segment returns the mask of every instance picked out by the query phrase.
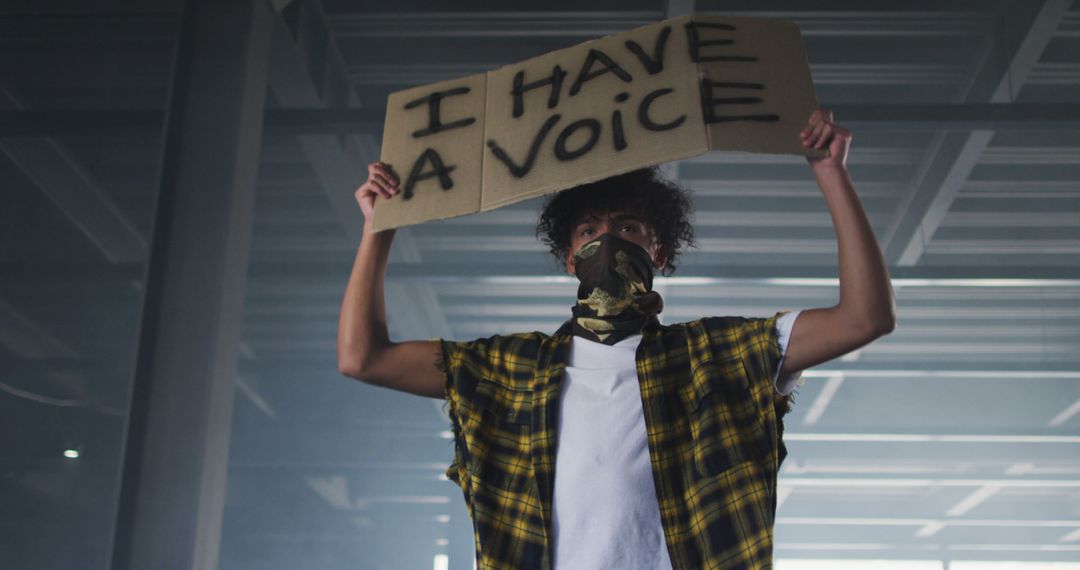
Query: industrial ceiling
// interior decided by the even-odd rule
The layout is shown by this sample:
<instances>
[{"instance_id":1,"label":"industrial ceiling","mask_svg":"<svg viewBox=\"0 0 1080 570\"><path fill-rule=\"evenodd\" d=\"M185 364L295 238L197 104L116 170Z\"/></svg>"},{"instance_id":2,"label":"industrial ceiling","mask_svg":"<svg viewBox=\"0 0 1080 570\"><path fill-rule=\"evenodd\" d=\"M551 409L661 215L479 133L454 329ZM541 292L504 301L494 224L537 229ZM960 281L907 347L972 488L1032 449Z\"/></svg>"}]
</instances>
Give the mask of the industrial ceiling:
<instances>
[{"instance_id":1,"label":"industrial ceiling","mask_svg":"<svg viewBox=\"0 0 1080 570\"><path fill-rule=\"evenodd\" d=\"M1080 3L1067 1L820 1L619 0L539 2L276 0L266 129L261 147L220 568L428 568L440 553L456 562L473 548L460 490L441 476L453 453L442 402L369 386L340 376L335 353L337 313L364 220L351 194L378 153L386 96L396 90L495 68L592 38L690 12L759 16L796 21L802 27L819 100L855 132L849 169L894 277L898 314L896 332L848 356L806 371L784 434L790 453L781 471L775 554L778 559L1080 561L1080 114ZM0 557L18 568L106 567L161 158L163 125L179 17L174 2L4 2L0 7L0 499ZM686 252L676 275L656 281L665 301L662 322L675 323L712 315L769 316L779 310L831 306L838 301L836 241L826 204L801 157L715 153L664 166L665 174L693 191L698 248ZM491 212L400 229L388 269L388 311L392 339L472 339L499 333L555 330L567 317L577 287L533 236L539 199ZM342 124L312 112L300 127L274 127L273 112L352 111ZM78 461L61 456L69 447L82 450Z\"/></svg>"}]
</instances>

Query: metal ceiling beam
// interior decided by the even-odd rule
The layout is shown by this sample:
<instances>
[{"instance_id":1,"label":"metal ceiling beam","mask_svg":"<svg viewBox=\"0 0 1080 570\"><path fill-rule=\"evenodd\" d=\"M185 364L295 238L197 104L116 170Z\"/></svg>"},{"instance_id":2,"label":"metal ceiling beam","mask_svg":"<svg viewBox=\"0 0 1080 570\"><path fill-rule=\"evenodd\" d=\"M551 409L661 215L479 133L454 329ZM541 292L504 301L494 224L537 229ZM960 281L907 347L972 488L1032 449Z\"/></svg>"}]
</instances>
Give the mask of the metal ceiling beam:
<instances>
[{"instance_id":1,"label":"metal ceiling beam","mask_svg":"<svg viewBox=\"0 0 1080 570\"><path fill-rule=\"evenodd\" d=\"M897 131L969 131L973 130L1074 131L1080 128L1080 103L981 103L959 104L826 104L822 105L831 108L842 122L854 129ZM157 111L0 111L0 137L6 138L132 132L144 132L159 128L164 115ZM384 109L343 109L294 108L266 110L265 131L273 135L317 135L321 138L354 134L364 134L377 137L383 128ZM356 161L374 157L374 148L358 147ZM337 174L352 181L348 173Z\"/></svg>"},{"instance_id":2,"label":"metal ceiling beam","mask_svg":"<svg viewBox=\"0 0 1080 570\"><path fill-rule=\"evenodd\" d=\"M886 259L890 264L908 266L917 264L957 196L993 138L995 127L983 126L970 133L951 133L940 135L929 148L926 161L920 169L893 223L882 237ZM1005 4L1005 10L1001 15L1003 33L1016 23L1023 29L1022 38L1013 45L1002 46L997 36L990 36L980 65L962 98L968 105L988 100L991 104L1004 104L1015 100L1017 93L1032 71L1073 0L1047 0L1033 13L1021 11L1029 20L1013 16L1011 8L1030 6L1027 2ZM1008 61L1004 69L999 66L1002 60Z\"/></svg>"},{"instance_id":3,"label":"metal ceiling beam","mask_svg":"<svg viewBox=\"0 0 1080 570\"><path fill-rule=\"evenodd\" d=\"M916 104L881 105L875 104L837 105L830 107L835 111L837 118L853 128L864 129L917 131L934 130L961 131L983 129L1006 130L1054 130L1075 129L1080 125L1080 105L1047 103L1039 104L994 102L984 103L922 105ZM1057 124L1062 121L1068 127Z\"/></svg>"},{"instance_id":4,"label":"metal ceiling beam","mask_svg":"<svg viewBox=\"0 0 1080 570\"><path fill-rule=\"evenodd\" d=\"M893 131L1076 131L1080 126L1080 105L1065 103L1032 104L1028 103L834 105L824 104L844 123L860 130ZM0 111L0 138L134 132L143 132L160 127L164 116L160 111ZM296 108L292 109L267 109L266 114L266 133L276 135L320 135L327 136L357 134L378 135L382 129L383 109L343 109Z\"/></svg>"},{"instance_id":5,"label":"metal ceiling beam","mask_svg":"<svg viewBox=\"0 0 1080 570\"><path fill-rule=\"evenodd\" d=\"M960 84L964 82L964 67L956 64L935 62L931 63L812 63L810 67L815 84L870 85L937 85ZM367 63L352 65L348 68L353 77L367 86L382 86L392 89L398 89L480 73L514 62L493 58L488 61L428 63ZM1054 80L1061 82L1055 75Z\"/></svg>"},{"instance_id":6,"label":"metal ceiling beam","mask_svg":"<svg viewBox=\"0 0 1080 570\"><path fill-rule=\"evenodd\" d=\"M89 172L59 143L46 135L0 140L0 148L17 168L47 197L110 263L137 262L144 259L148 249L147 239L126 216ZM25 105L12 86L0 80L0 112L20 114L28 112ZM163 116L150 126L161 129Z\"/></svg>"},{"instance_id":7,"label":"metal ceiling beam","mask_svg":"<svg viewBox=\"0 0 1080 570\"><path fill-rule=\"evenodd\" d=\"M34 320L2 298L0 298L0 346L15 356L26 359L56 358L67 359L77 358L79 354L66 343L35 323Z\"/></svg>"},{"instance_id":8,"label":"metal ceiling beam","mask_svg":"<svg viewBox=\"0 0 1080 570\"><path fill-rule=\"evenodd\" d=\"M299 0L281 6L281 11L275 12L270 77L270 89L277 101L287 108L303 108L313 113L335 116L356 104L353 88L336 41L327 28L326 17L319 1ZM358 243L362 227L353 191L366 176L366 170L361 166L374 157L360 145L344 136L336 136L333 131L310 132L286 130L284 134L295 134L306 158L312 167L349 243ZM267 133L274 132L269 123L272 110L266 112ZM365 120L370 114L361 112Z\"/></svg>"},{"instance_id":9,"label":"metal ceiling beam","mask_svg":"<svg viewBox=\"0 0 1080 570\"><path fill-rule=\"evenodd\" d=\"M570 11L420 12L404 17L398 12L330 14L330 27L337 38L391 38L412 37L435 38L502 38L549 37L594 38L694 12L694 0L666 0L661 11ZM175 15L159 5L141 13L127 10L78 14L74 9L46 14L13 13L0 24L0 41L44 43L69 42L174 40ZM914 13L910 11L838 10L810 11L774 10L700 12L708 14L772 18L796 21L805 36L897 36L910 37L947 36L974 32L986 24L986 12L946 11ZM267 0L276 11L282 11L295 0Z\"/></svg>"},{"instance_id":10,"label":"metal ceiling beam","mask_svg":"<svg viewBox=\"0 0 1080 570\"><path fill-rule=\"evenodd\" d=\"M1080 268L1072 266L1044 267L950 266L917 267L903 266L889 268L893 282L907 280L933 285L948 285L993 286L1024 285L1024 281L1030 282L1030 286L1044 286L1053 285L1073 287L1080 286ZM476 266L464 268L458 264L428 262L421 264L391 264L386 277L391 280L428 279L443 281L468 281L498 279L548 281L561 279L574 280L571 276L560 274L545 274L533 266L523 265ZM710 266L694 267L670 279L690 283L700 279L709 279L717 282L767 282L780 283L784 280L836 279L836 268L824 266L787 266L783 267L763 266ZM1020 280L1013 283L1009 280Z\"/></svg>"},{"instance_id":11,"label":"metal ceiling beam","mask_svg":"<svg viewBox=\"0 0 1080 570\"><path fill-rule=\"evenodd\" d=\"M122 14L143 14L149 12L154 13L163 11L170 12L174 20L179 6L178 0L164 0L148 3L143 0L111 0L96 2L86 2L79 0L56 0L48 2L37 2L33 0L7 2L0 4L0 16L7 18L16 17L75 17Z\"/></svg>"},{"instance_id":12,"label":"metal ceiling beam","mask_svg":"<svg viewBox=\"0 0 1080 570\"><path fill-rule=\"evenodd\" d=\"M1080 268L1073 266L1047 266L949 265L945 266L890 267L890 275L895 282L910 281L905 286L977 286L998 288L1005 287L1080 287ZM400 261L389 263L387 280L493 280L508 279L515 282L530 280L540 283L573 278L560 272L545 272L531 264L478 265L465 270L459 264L432 262L417 263ZM790 285L822 285L824 280L836 280L836 268L824 265L784 266L733 266L721 267L691 267L674 276L687 284L703 278L715 283L750 284L763 282ZM57 267L44 264L12 263L0 263L0 274L17 275L22 283L53 282L64 277L76 282L93 278L113 281L118 284L141 278L142 266L136 263L114 265L92 264L76 264ZM251 281L256 284L265 281L296 284L298 294L304 292L300 287L326 285L328 279L343 279L341 263L261 262L250 265Z\"/></svg>"},{"instance_id":13,"label":"metal ceiling beam","mask_svg":"<svg viewBox=\"0 0 1080 570\"><path fill-rule=\"evenodd\" d=\"M67 265L53 266L56 271L41 279L52 282L61 279L75 281L99 280L103 275L123 275L123 283L118 282L116 286L140 285L143 278L143 268L149 247L148 239L109 197L101 186L60 143L46 136L21 136L17 138L0 139L0 148L36 187L72 222L111 265L84 272L68 273ZM76 358L75 352L0 298L0 323L0 344L15 354L29 358ZM0 82L0 112L30 113L12 86ZM159 112L137 112L124 119L142 130L163 128L165 115ZM6 275L16 275L22 283L34 278L19 270L14 270ZM85 377L79 376L79 382L89 382ZM21 365L17 368L25 372L27 367Z\"/></svg>"},{"instance_id":14,"label":"metal ceiling beam","mask_svg":"<svg viewBox=\"0 0 1080 570\"><path fill-rule=\"evenodd\" d=\"M278 123L277 134L295 134L350 244L359 244L364 220L354 197L354 191L367 177L366 164L377 159L378 147L375 136L380 126L382 113L352 108L357 102L351 79L321 3L314 0L295 0L276 13L270 86L275 97L286 107L304 109L267 112L268 123L274 123L273 115L284 113L285 123ZM403 335L412 338L450 335L449 325L442 313L437 296L428 284L418 282L408 286L408 291L388 291L388 305L399 310L391 311L392 325ZM390 258L391 262L414 263L422 261L410 228L397 230ZM306 113L315 117L306 119L306 124L333 125L332 117L351 116L360 118L361 130L348 130L336 125L329 129L311 131L288 128L291 112L292 120L303 125Z\"/></svg>"},{"instance_id":15,"label":"metal ceiling beam","mask_svg":"<svg viewBox=\"0 0 1080 570\"><path fill-rule=\"evenodd\" d=\"M665 0L663 11L592 11L532 12L520 11L498 12L428 12L411 14L406 18L395 12L339 14L332 17L331 25L338 38L422 38L426 40L449 38L508 38L537 37L594 38L653 23L659 20L695 13L695 0ZM985 12L944 12L930 13L855 11L735 11L699 12L722 16L731 15L783 19L797 22L803 34L809 36L893 36L916 37L953 35L975 32L986 24L987 17Z\"/></svg>"},{"instance_id":16,"label":"metal ceiling beam","mask_svg":"<svg viewBox=\"0 0 1080 570\"><path fill-rule=\"evenodd\" d=\"M66 148L51 137L25 137L17 139L0 139L0 148L31 184L51 202L99 252L107 263L126 264L136 269L130 273L132 279L141 279L143 262L149 247L147 239L94 178ZM16 356L31 360L45 358L78 359L77 351L0 296L0 346ZM13 87L0 79L0 110L8 112L25 112L26 105ZM87 393L90 377L82 370L73 370L63 376L67 384L76 384L75 393ZM46 372L32 376L39 388L56 382L51 373ZM73 279L54 264L60 271L50 281ZM23 273L5 273L5 277L23 282ZM32 394L30 399L55 404L59 400L35 398ZM16 367L8 370L28 375L26 369ZM66 403L73 406L79 405L74 400ZM86 407L97 408L89 402Z\"/></svg>"},{"instance_id":17,"label":"metal ceiling beam","mask_svg":"<svg viewBox=\"0 0 1080 570\"><path fill-rule=\"evenodd\" d=\"M696 0L665 0L666 5L665 10L667 19L673 18L694 13L695 10Z\"/></svg>"},{"instance_id":18,"label":"metal ceiling beam","mask_svg":"<svg viewBox=\"0 0 1080 570\"><path fill-rule=\"evenodd\" d=\"M476 39L481 38L522 38L555 37L591 39L654 23L665 18L665 11L587 11L539 12L517 11L483 12L429 12L413 13L406 16L398 12L360 13L332 16L331 27L338 38L421 38L425 39L456 38ZM693 4L693 0L671 0L676 4Z\"/></svg>"}]
</instances>

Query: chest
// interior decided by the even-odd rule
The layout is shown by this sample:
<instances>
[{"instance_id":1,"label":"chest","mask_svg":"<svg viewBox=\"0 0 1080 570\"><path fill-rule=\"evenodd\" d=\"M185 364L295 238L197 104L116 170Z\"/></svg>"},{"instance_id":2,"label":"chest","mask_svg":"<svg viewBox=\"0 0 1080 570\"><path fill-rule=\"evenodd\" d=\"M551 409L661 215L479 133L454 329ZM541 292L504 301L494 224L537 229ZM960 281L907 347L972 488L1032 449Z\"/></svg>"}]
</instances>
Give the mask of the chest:
<instances>
[{"instance_id":1,"label":"chest","mask_svg":"<svg viewBox=\"0 0 1080 570\"><path fill-rule=\"evenodd\" d=\"M713 477L735 465L751 459L767 460L772 450L769 418L754 391L754 384L739 356L696 353L677 343L640 344L632 337L612 346L582 340L568 344L565 351L545 368L538 369L529 385L484 384L477 400L478 412L465 433L473 452L470 472L480 486L498 479L520 490L529 488L531 478L543 483L554 476L556 456L564 458L567 450L603 457L620 457L639 445L646 445L648 463L664 470L665 477L678 479L679 487L692 486L701 479ZM508 478L506 465L516 466Z\"/></svg>"}]
</instances>

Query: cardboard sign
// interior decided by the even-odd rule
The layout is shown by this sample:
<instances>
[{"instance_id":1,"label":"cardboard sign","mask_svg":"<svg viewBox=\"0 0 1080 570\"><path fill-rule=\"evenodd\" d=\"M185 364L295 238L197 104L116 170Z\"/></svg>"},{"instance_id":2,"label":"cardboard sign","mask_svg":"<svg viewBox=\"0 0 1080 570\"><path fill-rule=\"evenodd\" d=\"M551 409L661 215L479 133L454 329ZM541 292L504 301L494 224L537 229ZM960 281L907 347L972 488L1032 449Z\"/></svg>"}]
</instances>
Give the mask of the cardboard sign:
<instances>
[{"instance_id":1,"label":"cardboard sign","mask_svg":"<svg viewBox=\"0 0 1080 570\"><path fill-rule=\"evenodd\" d=\"M803 148L799 134L817 105L801 35L794 23L766 19L691 15L665 21L584 43L486 73L396 92L389 96L381 159L392 166L401 179L401 192L389 199L375 199L375 231L488 210L647 166L692 157L715 149L822 156L825 151Z\"/></svg>"}]
</instances>

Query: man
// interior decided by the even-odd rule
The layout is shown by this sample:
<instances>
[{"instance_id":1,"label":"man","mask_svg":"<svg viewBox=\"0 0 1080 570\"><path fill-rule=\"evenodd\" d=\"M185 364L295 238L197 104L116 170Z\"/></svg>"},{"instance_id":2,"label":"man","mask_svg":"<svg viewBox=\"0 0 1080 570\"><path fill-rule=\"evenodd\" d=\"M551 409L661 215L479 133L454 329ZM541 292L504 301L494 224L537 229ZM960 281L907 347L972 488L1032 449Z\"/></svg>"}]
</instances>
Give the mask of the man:
<instances>
[{"instance_id":1,"label":"man","mask_svg":"<svg viewBox=\"0 0 1080 570\"><path fill-rule=\"evenodd\" d=\"M784 456L782 418L791 403L792 382L800 371L848 353L894 330L894 298L882 254L845 168L851 133L835 124L829 111L817 110L801 134L804 146L830 150L827 158L807 160L827 203L837 232L841 296L837 306L777 314L771 318L711 317L668 326L658 324L663 299L652 289L653 269L673 271L680 248L693 240L685 194L644 170L563 192L548 200L536 231L581 283L570 317L553 336L538 332L485 338L469 342L431 341L391 342L387 336L383 283L393 230L373 234L369 224L376 197L388 198L398 192L397 179L386 165L375 163L356 195L367 222L343 303L339 331L339 366L343 374L376 385L447 400L456 451L446 475L461 487L474 524L478 566L482 569L701 569L770 569L777 475Z\"/></svg>"}]
</instances>

